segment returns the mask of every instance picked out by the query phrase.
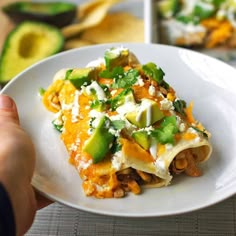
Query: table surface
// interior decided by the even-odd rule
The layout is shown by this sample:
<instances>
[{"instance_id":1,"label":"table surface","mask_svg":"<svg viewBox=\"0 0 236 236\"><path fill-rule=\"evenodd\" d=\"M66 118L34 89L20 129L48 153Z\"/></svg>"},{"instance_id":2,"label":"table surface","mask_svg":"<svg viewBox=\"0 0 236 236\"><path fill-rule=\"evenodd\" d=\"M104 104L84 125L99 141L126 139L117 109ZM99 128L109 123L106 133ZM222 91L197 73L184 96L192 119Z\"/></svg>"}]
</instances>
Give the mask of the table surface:
<instances>
[{"instance_id":1,"label":"table surface","mask_svg":"<svg viewBox=\"0 0 236 236\"><path fill-rule=\"evenodd\" d=\"M166 236L170 235L179 236L206 236L210 235L219 236L232 236L236 235L236 195L215 205L200 210L185 214L165 217L136 219L115 217L98 215L73 209L58 203L55 203L37 212L34 223L26 235L28 236L45 235L43 236L69 235L73 236L77 235L90 236L94 235L99 236L131 236L129 235L140 236L162 235ZM1 31L0 38L0 50L7 35L13 27L13 25L4 14L0 12ZM8 2L12 2L15 0L0 0L0 8Z\"/></svg>"}]
</instances>

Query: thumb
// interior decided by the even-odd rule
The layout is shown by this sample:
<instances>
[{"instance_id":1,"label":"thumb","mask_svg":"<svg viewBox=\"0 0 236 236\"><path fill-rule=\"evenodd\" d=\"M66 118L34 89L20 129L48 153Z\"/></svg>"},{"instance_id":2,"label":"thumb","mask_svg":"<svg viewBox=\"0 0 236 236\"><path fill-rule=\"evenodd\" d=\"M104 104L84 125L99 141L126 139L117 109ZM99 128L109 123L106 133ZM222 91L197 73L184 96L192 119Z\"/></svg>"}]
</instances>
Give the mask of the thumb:
<instances>
[{"instance_id":1,"label":"thumb","mask_svg":"<svg viewBox=\"0 0 236 236\"><path fill-rule=\"evenodd\" d=\"M19 118L16 105L13 99L10 97L6 95L0 94L0 125L4 125L5 122L12 122L18 124L19 124Z\"/></svg>"}]
</instances>

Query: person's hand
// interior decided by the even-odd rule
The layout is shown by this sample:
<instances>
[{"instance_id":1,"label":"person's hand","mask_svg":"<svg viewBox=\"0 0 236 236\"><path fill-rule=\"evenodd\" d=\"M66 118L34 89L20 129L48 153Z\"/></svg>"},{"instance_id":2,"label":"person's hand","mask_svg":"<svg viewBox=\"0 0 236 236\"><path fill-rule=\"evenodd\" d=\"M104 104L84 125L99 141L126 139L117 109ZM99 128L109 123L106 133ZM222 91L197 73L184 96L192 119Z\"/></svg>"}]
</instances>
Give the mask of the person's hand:
<instances>
[{"instance_id":1,"label":"person's hand","mask_svg":"<svg viewBox=\"0 0 236 236\"><path fill-rule=\"evenodd\" d=\"M12 203L15 219L17 235L23 235L31 226L37 209L49 204L50 200L45 200L40 194L36 193L31 185L31 181L35 165L35 152L33 144L30 138L22 128L20 127L18 114L16 106L13 100L9 97L4 95L0 95L0 182L4 185Z\"/></svg>"}]
</instances>

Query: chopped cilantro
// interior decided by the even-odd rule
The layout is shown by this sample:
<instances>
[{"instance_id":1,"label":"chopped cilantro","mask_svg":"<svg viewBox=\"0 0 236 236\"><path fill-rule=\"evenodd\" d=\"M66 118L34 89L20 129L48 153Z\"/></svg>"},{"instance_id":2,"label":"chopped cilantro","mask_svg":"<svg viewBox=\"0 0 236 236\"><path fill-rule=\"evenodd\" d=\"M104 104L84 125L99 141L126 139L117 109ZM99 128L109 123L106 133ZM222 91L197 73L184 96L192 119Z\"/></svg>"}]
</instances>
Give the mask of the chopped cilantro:
<instances>
[{"instance_id":1,"label":"chopped cilantro","mask_svg":"<svg viewBox=\"0 0 236 236\"><path fill-rule=\"evenodd\" d=\"M99 85L103 90L107 98L108 97L110 96L109 87L108 86L103 84L99 84Z\"/></svg>"},{"instance_id":2,"label":"chopped cilantro","mask_svg":"<svg viewBox=\"0 0 236 236\"><path fill-rule=\"evenodd\" d=\"M164 78L163 80L165 74L162 69L155 64L151 62L148 63L142 66L143 71L145 75L154 80L161 86L162 86L167 89L169 88L169 84L165 82Z\"/></svg>"},{"instance_id":3,"label":"chopped cilantro","mask_svg":"<svg viewBox=\"0 0 236 236\"><path fill-rule=\"evenodd\" d=\"M122 73L124 74L118 77L115 77L115 82L112 87L115 88L126 88L130 87L137 82L137 77L138 79L139 74L138 70L134 69L132 69L128 70L129 71Z\"/></svg>"},{"instance_id":4,"label":"chopped cilantro","mask_svg":"<svg viewBox=\"0 0 236 236\"><path fill-rule=\"evenodd\" d=\"M93 117L89 120L89 127L92 129L94 129L93 125L93 121L97 118Z\"/></svg>"},{"instance_id":5,"label":"chopped cilantro","mask_svg":"<svg viewBox=\"0 0 236 236\"><path fill-rule=\"evenodd\" d=\"M38 91L40 96L43 96L46 91L44 88L40 87Z\"/></svg>"},{"instance_id":6,"label":"chopped cilantro","mask_svg":"<svg viewBox=\"0 0 236 236\"><path fill-rule=\"evenodd\" d=\"M173 102L173 107L174 105L175 111L176 111L183 115L187 115L185 114L185 110L184 110L186 107L186 102L183 100L178 100L180 99L176 100Z\"/></svg>"},{"instance_id":7,"label":"chopped cilantro","mask_svg":"<svg viewBox=\"0 0 236 236\"><path fill-rule=\"evenodd\" d=\"M191 23L195 25L199 24L199 17L197 17L192 14L188 15L178 15L176 18L176 20L181 22L185 24L187 24Z\"/></svg>"},{"instance_id":8,"label":"chopped cilantro","mask_svg":"<svg viewBox=\"0 0 236 236\"><path fill-rule=\"evenodd\" d=\"M114 67L112 71L106 70L100 72L99 76L103 78L110 78L114 79L114 84L113 82L112 87L113 89L120 88L126 88L130 87L134 84L135 84L139 75L139 73L137 69L131 69L127 71L123 71L125 70L121 67Z\"/></svg>"},{"instance_id":9,"label":"chopped cilantro","mask_svg":"<svg viewBox=\"0 0 236 236\"><path fill-rule=\"evenodd\" d=\"M100 111L100 112L105 110L107 102L106 104L106 101L102 100L95 99L95 101L94 99L90 105L91 108L96 110Z\"/></svg>"},{"instance_id":10,"label":"chopped cilantro","mask_svg":"<svg viewBox=\"0 0 236 236\"><path fill-rule=\"evenodd\" d=\"M104 70L99 73L99 77L104 78L110 78L114 79L115 77L123 74L124 72L124 71L123 67L119 67L121 66L118 67L114 67L112 71L106 70Z\"/></svg>"},{"instance_id":11,"label":"chopped cilantro","mask_svg":"<svg viewBox=\"0 0 236 236\"><path fill-rule=\"evenodd\" d=\"M177 123L176 121L176 117L174 116L168 116L170 117L165 117L160 126L160 127L152 131L151 134L159 143L164 144L168 143L173 144L174 144L174 136L178 131Z\"/></svg>"},{"instance_id":12,"label":"chopped cilantro","mask_svg":"<svg viewBox=\"0 0 236 236\"><path fill-rule=\"evenodd\" d=\"M198 127L191 126L193 129L200 133L206 138L208 138L208 136L206 132L205 133L203 129L203 131L197 128Z\"/></svg>"},{"instance_id":13,"label":"chopped cilantro","mask_svg":"<svg viewBox=\"0 0 236 236\"><path fill-rule=\"evenodd\" d=\"M121 150L122 149L122 145L117 141L117 139L113 142L113 146L111 148L111 153L113 154Z\"/></svg>"},{"instance_id":14,"label":"chopped cilantro","mask_svg":"<svg viewBox=\"0 0 236 236\"><path fill-rule=\"evenodd\" d=\"M63 126L64 125L60 125L56 124L55 120L53 120L52 123L54 127L57 131L62 132Z\"/></svg>"},{"instance_id":15,"label":"chopped cilantro","mask_svg":"<svg viewBox=\"0 0 236 236\"><path fill-rule=\"evenodd\" d=\"M125 126L125 121L121 120L114 120L110 122L112 123L112 125L116 130L120 130L124 128Z\"/></svg>"},{"instance_id":16,"label":"chopped cilantro","mask_svg":"<svg viewBox=\"0 0 236 236\"><path fill-rule=\"evenodd\" d=\"M111 109L112 111L116 110L117 107L123 105L125 101L125 97L131 93L133 94L133 90L130 88L126 88L128 89L125 89L115 97L111 99L110 98L110 103Z\"/></svg>"},{"instance_id":17,"label":"chopped cilantro","mask_svg":"<svg viewBox=\"0 0 236 236\"><path fill-rule=\"evenodd\" d=\"M225 2L225 0L212 0L211 2L213 3L215 7L220 7L221 4Z\"/></svg>"}]
</instances>

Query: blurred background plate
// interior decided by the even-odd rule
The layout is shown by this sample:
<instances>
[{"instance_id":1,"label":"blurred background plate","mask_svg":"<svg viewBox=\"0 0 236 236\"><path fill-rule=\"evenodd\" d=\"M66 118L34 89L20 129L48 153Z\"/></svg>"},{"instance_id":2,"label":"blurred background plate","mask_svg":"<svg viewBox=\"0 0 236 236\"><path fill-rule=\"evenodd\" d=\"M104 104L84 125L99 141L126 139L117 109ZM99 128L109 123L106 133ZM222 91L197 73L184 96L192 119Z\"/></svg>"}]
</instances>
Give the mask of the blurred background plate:
<instances>
[{"instance_id":1,"label":"blurred background plate","mask_svg":"<svg viewBox=\"0 0 236 236\"><path fill-rule=\"evenodd\" d=\"M162 18L158 12L158 7L157 3L163 1L161 0L151 0L150 3L152 6L152 11L150 11L150 15L147 14L144 16L150 18L146 21L152 22L151 23L148 27L153 31L151 32L150 33L150 42L155 43L157 43L169 45L174 45L173 39L174 35L178 35L184 29L180 27L177 31L177 25L174 25L169 22L168 24L164 23ZM201 46L197 46L197 47L190 46L189 48L191 49L219 59L235 67L236 65L236 49L235 47L227 48L226 46L222 46L211 48L201 48ZM189 5L190 6L194 5L196 2L200 2L200 0L198 1L186 1ZM193 28L189 26L189 34L195 32ZM232 22L233 27L235 27L235 18ZM234 1L231 1L231 4L235 4ZM162 0L167 2L169 0ZM218 37L220 37L220 35L218 32ZM235 31L236 30L231 34L233 35ZM234 14L234 18L235 16L236 14Z\"/></svg>"}]
</instances>

